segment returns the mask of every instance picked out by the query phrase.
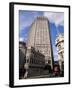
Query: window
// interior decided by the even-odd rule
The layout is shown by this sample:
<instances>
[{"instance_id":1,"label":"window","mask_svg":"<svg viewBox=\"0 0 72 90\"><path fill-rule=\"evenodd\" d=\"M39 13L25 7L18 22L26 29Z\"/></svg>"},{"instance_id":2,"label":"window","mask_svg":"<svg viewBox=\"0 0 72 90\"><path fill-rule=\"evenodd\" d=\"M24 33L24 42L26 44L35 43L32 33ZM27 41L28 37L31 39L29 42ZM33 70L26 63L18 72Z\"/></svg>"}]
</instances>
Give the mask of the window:
<instances>
[{"instance_id":1,"label":"window","mask_svg":"<svg viewBox=\"0 0 72 90\"><path fill-rule=\"evenodd\" d=\"M51 64L51 60L48 60L48 64Z\"/></svg>"},{"instance_id":2,"label":"window","mask_svg":"<svg viewBox=\"0 0 72 90\"><path fill-rule=\"evenodd\" d=\"M29 63L29 59L27 59L26 62Z\"/></svg>"},{"instance_id":3,"label":"window","mask_svg":"<svg viewBox=\"0 0 72 90\"><path fill-rule=\"evenodd\" d=\"M61 50L61 45L58 45L58 49Z\"/></svg>"}]
</instances>

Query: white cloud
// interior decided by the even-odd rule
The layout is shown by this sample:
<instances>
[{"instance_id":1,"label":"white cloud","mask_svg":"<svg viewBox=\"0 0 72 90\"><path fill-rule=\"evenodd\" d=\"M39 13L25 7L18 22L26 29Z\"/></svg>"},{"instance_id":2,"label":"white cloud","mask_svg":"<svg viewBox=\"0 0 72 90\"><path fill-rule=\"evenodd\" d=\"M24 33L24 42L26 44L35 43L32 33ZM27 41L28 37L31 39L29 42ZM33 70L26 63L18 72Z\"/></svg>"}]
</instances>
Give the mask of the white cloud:
<instances>
[{"instance_id":1,"label":"white cloud","mask_svg":"<svg viewBox=\"0 0 72 90\"><path fill-rule=\"evenodd\" d=\"M50 22L55 23L57 25L64 25L64 13L60 12L44 12L44 16L46 16Z\"/></svg>"},{"instance_id":2,"label":"white cloud","mask_svg":"<svg viewBox=\"0 0 72 90\"><path fill-rule=\"evenodd\" d=\"M28 41L27 40L27 34L25 34L24 37L20 37L19 40L19 41L24 42Z\"/></svg>"},{"instance_id":3,"label":"white cloud","mask_svg":"<svg viewBox=\"0 0 72 90\"><path fill-rule=\"evenodd\" d=\"M23 42L24 40L24 38L23 37L19 37L21 38L18 40Z\"/></svg>"}]
</instances>

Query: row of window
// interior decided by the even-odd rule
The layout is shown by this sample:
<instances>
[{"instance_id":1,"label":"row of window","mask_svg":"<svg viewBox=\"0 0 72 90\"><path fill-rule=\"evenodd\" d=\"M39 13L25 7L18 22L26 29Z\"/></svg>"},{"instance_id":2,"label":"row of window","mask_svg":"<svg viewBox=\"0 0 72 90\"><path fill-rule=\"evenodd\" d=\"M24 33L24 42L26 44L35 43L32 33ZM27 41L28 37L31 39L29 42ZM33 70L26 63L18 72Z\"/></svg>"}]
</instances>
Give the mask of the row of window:
<instances>
[{"instance_id":1,"label":"row of window","mask_svg":"<svg viewBox=\"0 0 72 90\"><path fill-rule=\"evenodd\" d=\"M46 60L42 61L44 60L40 60L31 58L30 61L31 64L44 64L45 62L44 61Z\"/></svg>"}]
</instances>

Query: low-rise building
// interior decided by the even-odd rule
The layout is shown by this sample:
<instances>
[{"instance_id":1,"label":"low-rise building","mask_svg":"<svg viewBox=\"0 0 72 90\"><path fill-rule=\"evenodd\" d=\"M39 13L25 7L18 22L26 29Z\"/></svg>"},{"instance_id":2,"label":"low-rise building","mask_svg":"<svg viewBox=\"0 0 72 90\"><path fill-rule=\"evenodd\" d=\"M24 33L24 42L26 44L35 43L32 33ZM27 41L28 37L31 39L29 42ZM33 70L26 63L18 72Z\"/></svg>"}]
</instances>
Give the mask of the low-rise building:
<instances>
[{"instance_id":1,"label":"low-rise building","mask_svg":"<svg viewBox=\"0 0 72 90\"><path fill-rule=\"evenodd\" d=\"M44 69L45 63L45 56L41 53L40 52L35 50L36 49L32 47L28 47L27 49L26 58L26 64L25 65L26 73L24 78L30 77L37 76L41 75Z\"/></svg>"}]
</instances>

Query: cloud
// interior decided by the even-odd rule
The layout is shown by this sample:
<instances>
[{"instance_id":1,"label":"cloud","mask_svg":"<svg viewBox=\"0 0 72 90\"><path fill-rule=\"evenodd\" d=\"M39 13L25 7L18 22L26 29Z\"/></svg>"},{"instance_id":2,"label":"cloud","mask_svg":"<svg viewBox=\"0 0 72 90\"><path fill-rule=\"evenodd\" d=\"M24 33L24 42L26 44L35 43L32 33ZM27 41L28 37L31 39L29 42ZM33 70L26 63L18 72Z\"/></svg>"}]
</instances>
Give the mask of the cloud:
<instances>
[{"instance_id":1,"label":"cloud","mask_svg":"<svg viewBox=\"0 0 72 90\"><path fill-rule=\"evenodd\" d=\"M64 25L64 13L60 12L44 12L44 16L46 16L51 23L55 23L55 25Z\"/></svg>"},{"instance_id":2,"label":"cloud","mask_svg":"<svg viewBox=\"0 0 72 90\"><path fill-rule=\"evenodd\" d=\"M23 39L25 38L21 37L20 36L19 41L23 42L25 40Z\"/></svg>"},{"instance_id":3,"label":"cloud","mask_svg":"<svg viewBox=\"0 0 72 90\"><path fill-rule=\"evenodd\" d=\"M20 37L19 41L24 42L26 42L27 41L27 37Z\"/></svg>"}]
</instances>

